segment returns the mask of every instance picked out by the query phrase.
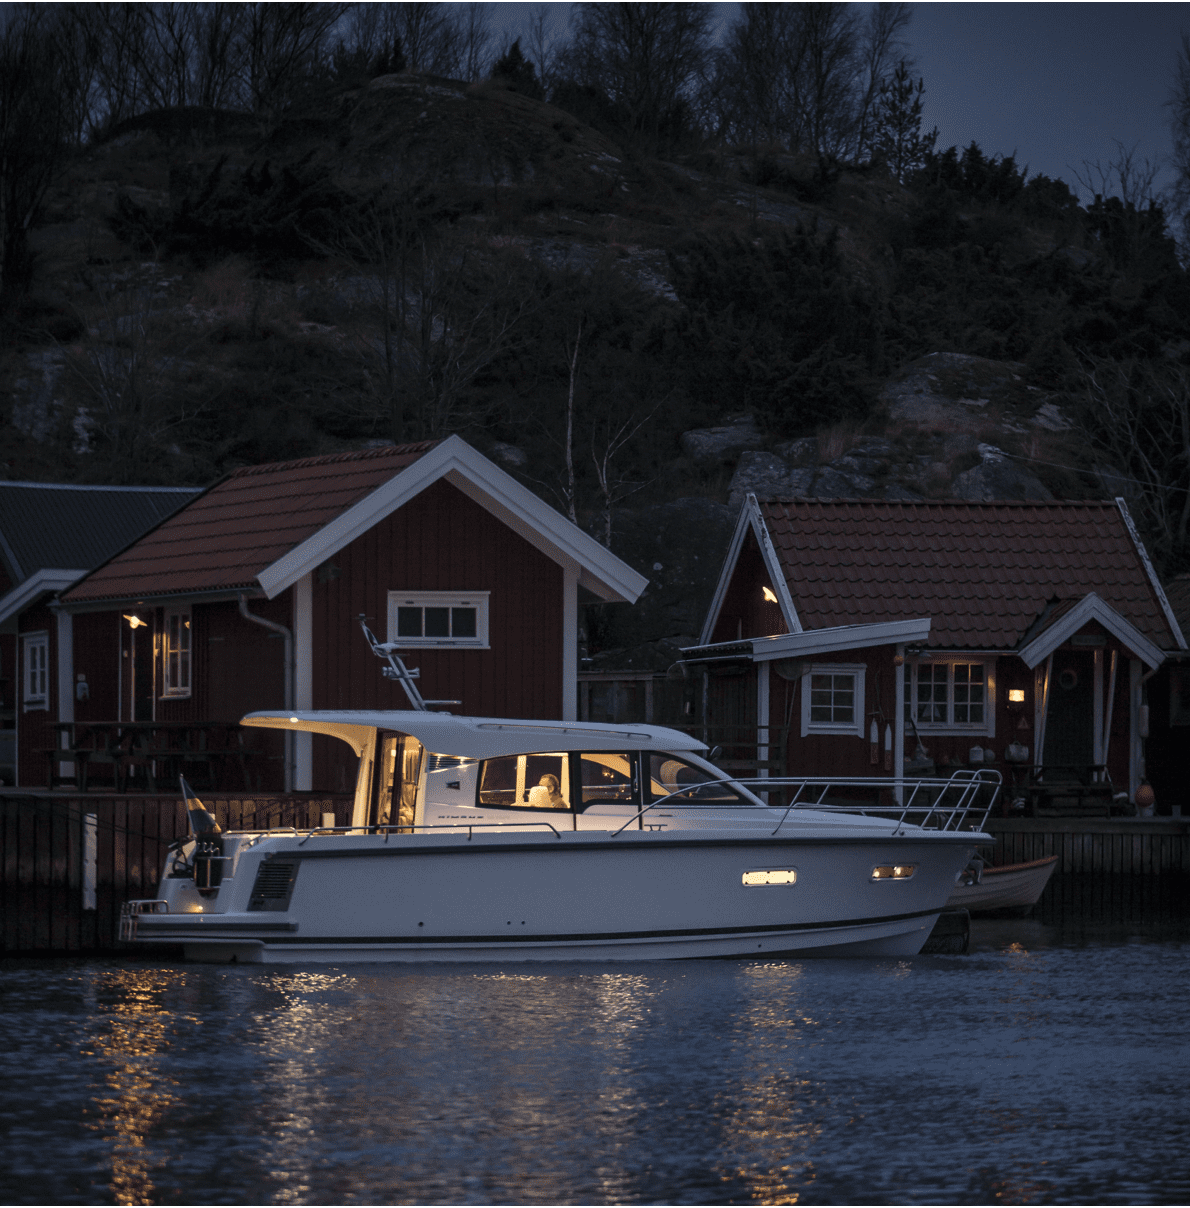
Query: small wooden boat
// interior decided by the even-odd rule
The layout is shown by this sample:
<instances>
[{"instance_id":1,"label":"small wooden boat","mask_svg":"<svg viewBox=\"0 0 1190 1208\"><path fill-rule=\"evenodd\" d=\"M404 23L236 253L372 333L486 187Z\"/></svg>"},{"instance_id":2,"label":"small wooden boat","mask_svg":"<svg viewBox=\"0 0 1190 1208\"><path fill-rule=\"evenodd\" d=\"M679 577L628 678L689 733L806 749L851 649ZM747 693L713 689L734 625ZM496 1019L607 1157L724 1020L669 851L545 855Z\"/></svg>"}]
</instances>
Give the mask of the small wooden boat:
<instances>
[{"instance_id":1,"label":"small wooden boat","mask_svg":"<svg viewBox=\"0 0 1190 1208\"><path fill-rule=\"evenodd\" d=\"M947 909L966 909L973 913L1013 910L1024 913L1033 907L1039 899L1056 867L1057 855L1028 862L1001 866L988 866L978 857L964 869L954 890L947 902Z\"/></svg>"}]
</instances>

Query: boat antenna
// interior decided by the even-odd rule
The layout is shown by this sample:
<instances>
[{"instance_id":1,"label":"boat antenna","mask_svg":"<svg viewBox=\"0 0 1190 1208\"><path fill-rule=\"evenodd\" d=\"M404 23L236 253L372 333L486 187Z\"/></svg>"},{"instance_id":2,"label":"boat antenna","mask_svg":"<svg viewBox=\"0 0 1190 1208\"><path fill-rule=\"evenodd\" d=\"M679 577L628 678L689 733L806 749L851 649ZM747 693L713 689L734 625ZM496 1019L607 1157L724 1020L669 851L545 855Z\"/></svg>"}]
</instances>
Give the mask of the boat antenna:
<instances>
[{"instance_id":1,"label":"boat antenna","mask_svg":"<svg viewBox=\"0 0 1190 1208\"><path fill-rule=\"evenodd\" d=\"M397 652L398 646L392 642L381 643L368 627L366 614L361 613L358 618L365 637L373 653L387 664L380 669L385 678L398 681L402 686L413 710L426 711L433 707L462 704L460 700L424 700L415 682L419 677L419 670L415 668L407 668Z\"/></svg>"}]
</instances>

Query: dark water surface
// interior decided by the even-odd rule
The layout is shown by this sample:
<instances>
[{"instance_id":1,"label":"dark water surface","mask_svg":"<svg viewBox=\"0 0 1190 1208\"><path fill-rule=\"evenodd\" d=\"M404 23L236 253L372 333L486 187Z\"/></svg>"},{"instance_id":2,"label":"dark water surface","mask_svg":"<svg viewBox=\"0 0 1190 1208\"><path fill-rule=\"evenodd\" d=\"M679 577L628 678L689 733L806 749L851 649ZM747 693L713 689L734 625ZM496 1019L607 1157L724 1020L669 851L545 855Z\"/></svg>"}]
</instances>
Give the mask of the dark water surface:
<instances>
[{"instance_id":1,"label":"dark water surface","mask_svg":"<svg viewBox=\"0 0 1190 1208\"><path fill-rule=\"evenodd\" d=\"M915 1203L1190 1203L1190 928L1169 918L1159 924L1081 925L1029 921L975 922L970 955L899 960L446 967L221 967L110 961L10 961L0 964L0 1202L5 1203Z\"/></svg>"}]
</instances>

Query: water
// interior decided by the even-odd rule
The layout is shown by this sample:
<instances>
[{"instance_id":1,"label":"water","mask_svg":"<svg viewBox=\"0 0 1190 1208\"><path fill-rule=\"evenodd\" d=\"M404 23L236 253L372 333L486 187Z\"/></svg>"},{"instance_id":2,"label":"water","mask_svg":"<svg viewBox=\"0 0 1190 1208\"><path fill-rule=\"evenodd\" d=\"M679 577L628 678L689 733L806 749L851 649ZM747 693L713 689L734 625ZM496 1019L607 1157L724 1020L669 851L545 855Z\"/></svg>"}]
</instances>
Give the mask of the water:
<instances>
[{"instance_id":1,"label":"water","mask_svg":"<svg viewBox=\"0 0 1190 1208\"><path fill-rule=\"evenodd\" d=\"M1190 927L1169 918L1158 924L975 922L970 955L877 961L699 962L645 965L425 968L353 965L271 969L109 961L10 961L0 965L0 1202L7 1204L598 1203L1190 1203L1190 1054L1186 1045Z\"/></svg>"}]
</instances>

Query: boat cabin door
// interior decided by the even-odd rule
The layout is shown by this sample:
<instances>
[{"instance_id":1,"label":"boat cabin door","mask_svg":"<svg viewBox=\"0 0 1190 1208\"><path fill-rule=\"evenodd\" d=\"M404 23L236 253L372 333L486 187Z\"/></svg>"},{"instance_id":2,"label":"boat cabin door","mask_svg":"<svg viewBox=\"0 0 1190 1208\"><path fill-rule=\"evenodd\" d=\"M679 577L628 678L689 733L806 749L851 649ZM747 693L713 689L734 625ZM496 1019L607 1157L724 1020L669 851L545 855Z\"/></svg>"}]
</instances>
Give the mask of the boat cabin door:
<instances>
[{"instance_id":1,"label":"boat cabin door","mask_svg":"<svg viewBox=\"0 0 1190 1208\"><path fill-rule=\"evenodd\" d=\"M369 799L369 816L367 821L368 827L384 827L391 826L410 827L414 825L419 780L424 752L422 745L416 738L403 734L381 731L377 737L377 747L373 770L373 784Z\"/></svg>"}]
</instances>

